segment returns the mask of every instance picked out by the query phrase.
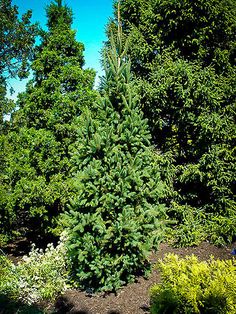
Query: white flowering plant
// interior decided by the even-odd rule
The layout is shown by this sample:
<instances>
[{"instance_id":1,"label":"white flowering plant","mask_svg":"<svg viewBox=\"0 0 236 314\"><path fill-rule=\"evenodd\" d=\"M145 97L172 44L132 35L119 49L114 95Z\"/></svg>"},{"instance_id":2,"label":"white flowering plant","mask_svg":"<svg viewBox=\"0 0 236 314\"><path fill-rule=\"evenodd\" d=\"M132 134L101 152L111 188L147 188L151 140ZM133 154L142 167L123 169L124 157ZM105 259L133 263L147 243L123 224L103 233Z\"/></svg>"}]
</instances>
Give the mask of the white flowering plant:
<instances>
[{"instance_id":1,"label":"white flowering plant","mask_svg":"<svg viewBox=\"0 0 236 314\"><path fill-rule=\"evenodd\" d=\"M15 265L5 257L2 257L2 264L5 263L5 268L2 268L5 278L4 283L0 285L0 293L5 294L12 297L12 298L20 300L28 304L32 304L41 300L48 300L52 299L57 295L64 291L68 288L69 266L69 261L67 257L66 246L65 247L66 236L63 234L57 246L54 247L53 244L49 244L45 250L39 249L33 245L31 251L28 256L24 256L21 262Z\"/></svg>"}]
</instances>

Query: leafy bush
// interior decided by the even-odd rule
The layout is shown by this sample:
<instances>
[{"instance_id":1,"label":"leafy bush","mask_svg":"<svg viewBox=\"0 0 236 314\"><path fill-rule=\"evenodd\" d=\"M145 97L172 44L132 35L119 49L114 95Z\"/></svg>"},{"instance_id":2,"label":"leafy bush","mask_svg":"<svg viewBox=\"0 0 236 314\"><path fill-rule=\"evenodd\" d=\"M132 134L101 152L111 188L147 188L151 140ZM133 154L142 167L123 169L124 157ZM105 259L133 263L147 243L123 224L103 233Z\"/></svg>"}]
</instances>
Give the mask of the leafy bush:
<instances>
[{"instance_id":1,"label":"leafy bush","mask_svg":"<svg viewBox=\"0 0 236 314\"><path fill-rule=\"evenodd\" d=\"M179 247L199 245L202 241L207 240L214 244L218 246L223 246L232 243L236 238L236 214L234 209L228 210L227 215L224 216L222 215L211 213L207 213L203 210L197 210L188 205L180 205L173 202L172 204L172 208L169 213L173 218L173 214L176 220L173 221L174 226L169 227L166 233L166 240L175 246Z\"/></svg>"},{"instance_id":2,"label":"leafy bush","mask_svg":"<svg viewBox=\"0 0 236 314\"><path fill-rule=\"evenodd\" d=\"M69 271L68 269L69 261L68 263L66 248L64 244L65 240L63 236L56 247L49 243L44 253L33 245L32 249L28 256L24 256L22 261L15 265L5 256L0 255L0 275L1 279L0 286L0 294L5 295L10 298L30 304L42 300L48 299L48 300L52 299L67 288L67 284Z\"/></svg>"},{"instance_id":3,"label":"leafy bush","mask_svg":"<svg viewBox=\"0 0 236 314\"><path fill-rule=\"evenodd\" d=\"M5 234L0 233L0 247L2 247L6 245L9 239L9 237Z\"/></svg>"},{"instance_id":4,"label":"leafy bush","mask_svg":"<svg viewBox=\"0 0 236 314\"><path fill-rule=\"evenodd\" d=\"M4 162L4 166L0 174L1 187L0 190L1 194L0 205L0 229L2 233L11 236L25 228L33 228L35 232L40 228L45 234L49 225L49 208L53 209L53 213L50 214L52 216L58 211L63 209L68 197L72 192L73 188L69 179L64 177L63 170L64 167L69 167L69 162L62 162L63 150L59 142L55 141L55 136L48 130L43 129L37 130L34 128L22 128L17 132L11 132L3 140L2 144L3 152L6 154Z\"/></svg>"},{"instance_id":5,"label":"leafy bush","mask_svg":"<svg viewBox=\"0 0 236 314\"><path fill-rule=\"evenodd\" d=\"M198 313L215 314L219 313L229 314L236 313L236 305L235 301L236 295L236 259L225 261L216 260L212 257L209 262L199 262L196 256L188 256L184 259L180 259L176 254L169 254L158 264L161 274L161 283L152 287L150 291L151 293L151 314L166 313Z\"/></svg>"},{"instance_id":6,"label":"leafy bush","mask_svg":"<svg viewBox=\"0 0 236 314\"><path fill-rule=\"evenodd\" d=\"M193 246L198 245L207 238L210 236L207 233L207 227L206 216L204 213L195 211L191 206L185 205L180 205L176 203L172 203L172 213L174 210L174 216L176 220L174 222L174 227L173 225L169 227L166 233L166 237L167 241L174 245L178 247ZM177 225L176 223L177 220Z\"/></svg>"},{"instance_id":7,"label":"leafy bush","mask_svg":"<svg viewBox=\"0 0 236 314\"><path fill-rule=\"evenodd\" d=\"M236 216L235 209L232 209L230 213L229 212L229 217L225 217L220 215L214 216L208 220L206 231L208 232L210 241L220 246L225 245L225 243L231 243L236 240Z\"/></svg>"},{"instance_id":8,"label":"leafy bush","mask_svg":"<svg viewBox=\"0 0 236 314\"><path fill-rule=\"evenodd\" d=\"M226 243L232 240L232 230L229 218L235 216L235 195L234 191L235 171L235 121L234 117L235 105L232 91L227 91L228 87L235 85L235 78L228 79L216 74L212 68L203 68L197 64L179 59L175 60L169 56L161 56L149 77L150 81L144 81L140 83L145 104L144 111L151 110L152 116L149 121L153 131L154 139L162 150L167 151L171 150L175 158L176 174L174 180L174 187L178 195L175 201L178 205L169 212L171 218L177 219L180 229L184 228L191 235L192 231L191 224L191 219L204 226L206 238L216 243L218 234ZM229 221L229 226L225 228L226 232L215 232L217 226L211 228L212 234L207 234L209 220L215 221L215 216L221 216L225 226ZM192 240L184 242L190 246ZM206 216L203 220L201 216Z\"/></svg>"},{"instance_id":9,"label":"leafy bush","mask_svg":"<svg viewBox=\"0 0 236 314\"><path fill-rule=\"evenodd\" d=\"M0 294L7 295L5 296L9 296L12 298L18 298L20 292L19 285L19 275L16 269L16 266L4 255L0 255L0 279L1 277L0 284Z\"/></svg>"}]
</instances>

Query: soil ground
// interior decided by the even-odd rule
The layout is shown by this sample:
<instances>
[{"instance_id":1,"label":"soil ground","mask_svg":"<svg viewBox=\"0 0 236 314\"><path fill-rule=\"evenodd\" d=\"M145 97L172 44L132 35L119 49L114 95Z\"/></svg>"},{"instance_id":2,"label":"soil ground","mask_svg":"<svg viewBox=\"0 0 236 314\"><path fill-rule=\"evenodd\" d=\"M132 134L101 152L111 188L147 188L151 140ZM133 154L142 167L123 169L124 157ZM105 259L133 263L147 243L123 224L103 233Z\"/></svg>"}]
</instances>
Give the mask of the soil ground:
<instances>
[{"instance_id":1,"label":"soil ground","mask_svg":"<svg viewBox=\"0 0 236 314\"><path fill-rule=\"evenodd\" d=\"M160 281L160 275L154 266L150 279L138 278L137 282L128 285L124 287L115 294L110 294L106 296L102 294L89 296L83 292L75 291L67 291L62 297L58 299L56 305L57 313L90 314L142 314L149 313L149 290L151 286ZM216 259L228 259L232 258L231 251L233 247L222 248L218 248L205 242L200 245L200 246L192 248L173 248L166 244L162 244L157 254L153 254L151 257L152 264L155 265L158 259L163 258L165 254L171 252L183 257L187 255L195 254L201 260L208 260L212 254Z\"/></svg>"},{"instance_id":2,"label":"soil ground","mask_svg":"<svg viewBox=\"0 0 236 314\"><path fill-rule=\"evenodd\" d=\"M116 294L99 294L89 295L82 291L73 290L69 290L57 299L54 304L41 304L41 306L23 310L9 310L7 306L5 310L0 306L0 314L21 313L58 313L62 314L66 313L77 314L145 314L149 313L149 288L160 281L160 275L157 270L153 266L153 270L149 279L138 278L136 282L128 285L119 290ZM219 248L206 242L205 242L196 247L186 248L174 248L166 244L161 244L159 251L151 256L151 264L155 265L159 258L163 258L166 253L175 253L182 257L189 255L194 254L201 260L208 260L212 254L217 259L229 259L234 257L231 253L232 249L236 247L236 242L227 247Z\"/></svg>"}]
</instances>

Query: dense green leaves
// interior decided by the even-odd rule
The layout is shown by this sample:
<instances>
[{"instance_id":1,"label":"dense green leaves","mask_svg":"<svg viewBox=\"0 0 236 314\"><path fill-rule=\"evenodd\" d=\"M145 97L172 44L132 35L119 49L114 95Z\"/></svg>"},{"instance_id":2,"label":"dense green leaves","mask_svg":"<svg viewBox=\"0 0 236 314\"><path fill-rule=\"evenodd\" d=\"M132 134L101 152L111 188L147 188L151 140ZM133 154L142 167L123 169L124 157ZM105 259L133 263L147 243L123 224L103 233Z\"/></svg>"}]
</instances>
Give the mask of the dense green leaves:
<instances>
[{"instance_id":1,"label":"dense green leaves","mask_svg":"<svg viewBox=\"0 0 236 314\"><path fill-rule=\"evenodd\" d=\"M44 130L36 130L33 128L22 128L17 132L12 132L6 137L2 143L4 152L7 158L4 161L3 167L1 170L1 229L6 233L10 233L17 230L22 231L28 227L33 223L42 228L46 228L50 221L52 216L56 216L63 209L63 205L67 200L68 195L72 188L70 180L64 177L65 169L69 169L69 163L68 159L64 158L64 147L58 142L50 131Z\"/></svg>"},{"instance_id":2,"label":"dense green leaves","mask_svg":"<svg viewBox=\"0 0 236 314\"><path fill-rule=\"evenodd\" d=\"M17 119L21 121L29 127L34 127L37 129L44 128L52 130L60 142L63 140L73 141L75 133L72 123L80 113L82 108L88 106L94 98L94 93L92 90L95 72L91 70L83 70L82 67L84 62L83 57L84 46L75 40L75 32L70 29L71 20L71 11L65 7L60 8L51 3L47 10L49 25L50 25L49 32L44 34L42 44L38 47L36 56L32 66L34 73L34 79L28 84L26 93L21 94L18 103L20 110ZM54 15L59 13L57 12L61 12L61 17L56 19Z\"/></svg>"},{"instance_id":3,"label":"dense green leaves","mask_svg":"<svg viewBox=\"0 0 236 314\"><path fill-rule=\"evenodd\" d=\"M72 14L71 10L67 7L51 4L47 9L47 13L49 30L43 34L42 43L37 48L32 66L33 74L32 80L27 84L26 91L19 96L17 103L19 108L12 117L11 124L12 131L2 138L3 148L2 160L4 165L1 172L2 192L0 219L4 232L13 232L33 228L43 234L56 227L55 221L60 213L64 210L66 204L74 189L70 173L71 166L69 148L75 142L78 126L78 117L83 109L91 104L96 97L96 92L92 90L95 74L93 70L83 70L83 45L75 40L75 32L71 30Z\"/></svg>"},{"instance_id":4,"label":"dense green leaves","mask_svg":"<svg viewBox=\"0 0 236 314\"><path fill-rule=\"evenodd\" d=\"M157 55L162 54L167 49L188 60L195 60L201 63L205 66L212 64L221 72L227 71L235 62L235 33L236 28L235 17L235 0L207 0L188 1L182 0L178 1L174 0L153 0L145 1L123 0L121 3L121 12L123 27L125 32L132 32L132 48L130 52L132 57L133 65L135 72L143 75Z\"/></svg>"},{"instance_id":5,"label":"dense green leaves","mask_svg":"<svg viewBox=\"0 0 236 314\"><path fill-rule=\"evenodd\" d=\"M176 217L180 224L188 228L190 238L192 233L191 216L200 225L211 225L210 229L218 230L217 235L231 241L236 233L235 227L232 227L235 220L235 119L235 31L236 27L235 18L235 0L220 1L216 0L202 1L161 1L157 0L141 1L126 0L121 2L121 13L124 32L129 38L131 44L128 51L132 62L132 70L136 77L141 97L142 109L148 121L155 144L163 151L172 153L175 159L176 172L175 181L175 189L178 195L173 204L174 211L168 212ZM230 223L225 235L226 228L219 234L220 218ZM209 232L209 238L216 240L216 236ZM205 227L204 235L208 233L208 226ZM202 233L198 238L202 240ZM186 217L190 219L188 223Z\"/></svg>"},{"instance_id":6,"label":"dense green leaves","mask_svg":"<svg viewBox=\"0 0 236 314\"><path fill-rule=\"evenodd\" d=\"M16 75L24 76L27 69L29 56L32 54L32 47L34 43L37 29L35 25L31 24L30 17L31 19L31 11L26 12L21 19L18 16L18 9L16 6L12 6L11 0L1 0L0 3L0 71L0 75L6 77L13 77Z\"/></svg>"},{"instance_id":7,"label":"dense green leaves","mask_svg":"<svg viewBox=\"0 0 236 314\"><path fill-rule=\"evenodd\" d=\"M11 0L1 0L0 3L0 123L1 133L3 130L4 124L4 116L12 111L15 106L13 102L6 98L7 87L8 79L18 77L22 78L27 76L29 73L29 60L31 60L33 56L33 46L35 42L35 37L38 32L37 24L31 24L31 11L26 12L20 19L18 12L18 7L12 5Z\"/></svg>"},{"instance_id":8,"label":"dense green leaves","mask_svg":"<svg viewBox=\"0 0 236 314\"><path fill-rule=\"evenodd\" d=\"M235 0L182 1L168 0L125 0L121 1L121 11L118 10L118 23L110 22L109 31L118 26L118 34L109 36L109 40L104 50L103 64L105 73L100 85L100 95L93 90L95 71L84 68L83 45L75 40L75 31L71 30L73 12L59 0L47 6L48 32L41 32L42 38L41 44L36 48L31 66L33 77L17 101L17 109L11 117L9 128L1 129L0 142L0 193L0 242L7 241L10 237L24 234L33 229L35 234L59 233L66 225L68 233L68 252L72 263L73 277L80 288L108 291L117 290L120 286L133 280L136 275L144 274L149 270L148 255L152 249L156 249L163 238L167 213L176 225L167 233L179 245L195 245L206 238L220 245L234 240L236 235L235 166L235 109L236 104L235 91L236 82L235 55ZM36 27L30 24L30 11L19 22L17 9L8 1L1 1L0 25L1 41L0 54L4 55L0 62L0 94L1 116L13 110L15 103L6 100L7 78L15 76L24 77L27 73Z\"/></svg>"}]
</instances>

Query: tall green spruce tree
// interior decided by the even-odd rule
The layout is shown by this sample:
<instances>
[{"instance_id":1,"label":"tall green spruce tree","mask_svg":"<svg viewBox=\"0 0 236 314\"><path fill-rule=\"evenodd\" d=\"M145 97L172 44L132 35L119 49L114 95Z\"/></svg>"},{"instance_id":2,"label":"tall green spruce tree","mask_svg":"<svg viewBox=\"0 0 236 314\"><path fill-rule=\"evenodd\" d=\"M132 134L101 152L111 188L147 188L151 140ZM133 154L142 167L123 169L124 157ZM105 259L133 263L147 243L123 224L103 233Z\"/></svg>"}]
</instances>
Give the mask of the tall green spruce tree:
<instances>
[{"instance_id":1,"label":"tall green spruce tree","mask_svg":"<svg viewBox=\"0 0 236 314\"><path fill-rule=\"evenodd\" d=\"M59 213L63 212L65 204L73 191L73 183L70 177L71 164L69 151L75 140L78 127L77 119L84 107L93 102L96 96L93 86L95 74L93 70L87 70L81 69L84 63L83 54L84 46L75 40L75 31L71 30L72 18L72 11L67 7L62 5L60 0L56 3L52 3L47 7L48 31L43 34L42 41L37 50L31 67L33 71L33 78L28 84L25 92L19 96L18 103L19 110L14 114L11 122L12 130L4 141L5 161L4 171L1 176L2 185L1 190L2 197L0 203L1 210L0 214L1 227L4 233L21 230L25 230L29 227L42 233L46 233L56 226L56 221Z\"/></svg>"},{"instance_id":2,"label":"tall green spruce tree","mask_svg":"<svg viewBox=\"0 0 236 314\"><path fill-rule=\"evenodd\" d=\"M83 127L81 127L76 150L73 156L77 171L75 175L77 182L77 195L71 203L70 210L67 216L69 239L68 247L73 265L74 276L80 287L106 291L116 290L122 285L133 280L136 274L146 271L149 267L147 258L152 248L156 248L162 236L163 224L165 217L165 207L162 201L164 193L164 184L160 177L159 161L162 157L155 154L150 144L150 135L147 124L140 110L137 95L135 95L130 73L130 63L127 58L126 53L128 42L124 43L122 37L121 28L119 23L117 40L112 34L110 37L111 47L105 51L105 76L102 82L101 97L96 106L96 118L88 111L82 119Z\"/></svg>"},{"instance_id":3,"label":"tall green spruce tree","mask_svg":"<svg viewBox=\"0 0 236 314\"><path fill-rule=\"evenodd\" d=\"M235 108L236 104L235 89L236 76L235 65L236 4L235 0L199 0L195 1L185 0L176 1L148 0L121 0L121 12L124 34L130 38L131 44L128 51L132 63L131 72L137 79L143 112L148 121L155 145L164 152L171 152L175 160L176 171L175 182L175 187L178 197L174 200L172 210L168 213L179 221L178 244L196 244L206 237L217 244L233 241L236 235L235 166Z\"/></svg>"}]
</instances>

